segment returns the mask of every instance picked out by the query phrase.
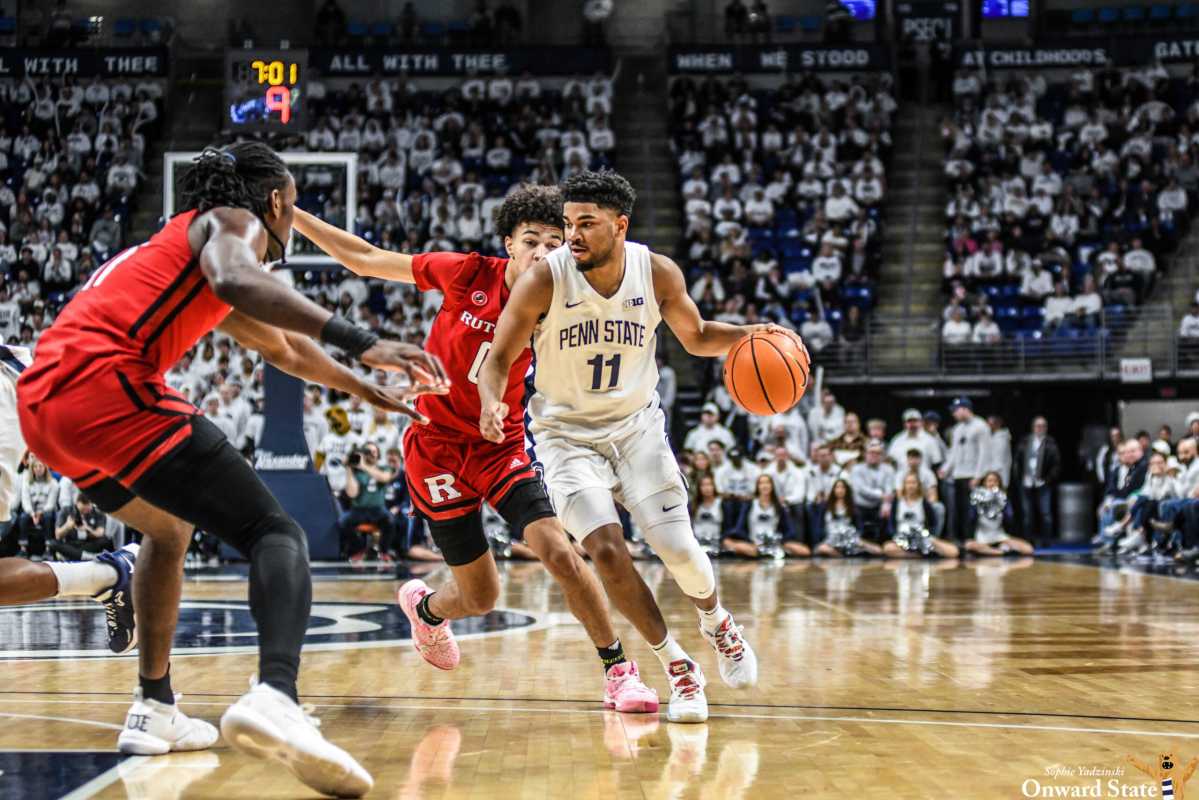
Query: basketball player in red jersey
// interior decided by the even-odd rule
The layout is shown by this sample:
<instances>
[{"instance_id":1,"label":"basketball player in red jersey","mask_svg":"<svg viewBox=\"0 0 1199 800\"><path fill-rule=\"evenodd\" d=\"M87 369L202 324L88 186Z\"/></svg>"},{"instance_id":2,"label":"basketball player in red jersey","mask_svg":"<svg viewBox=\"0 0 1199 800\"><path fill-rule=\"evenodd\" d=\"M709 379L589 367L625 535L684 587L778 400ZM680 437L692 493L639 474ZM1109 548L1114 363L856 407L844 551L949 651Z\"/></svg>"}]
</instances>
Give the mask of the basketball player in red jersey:
<instances>
[{"instance_id":1,"label":"basketball player in red jersey","mask_svg":"<svg viewBox=\"0 0 1199 800\"><path fill-rule=\"evenodd\" d=\"M481 504L486 500L505 518L515 538L523 537L562 588L569 608L583 624L605 668L604 706L627 712L656 712L658 697L641 682L635 662L626 660L595 576L572 549L524 448L523 404L524 378L532 357L528 350L510 372L505 397L511 410L503 425L510 435L499 445L485 441L478 431L479 397L473 382L490 347L495 323L516 278L562 242L562 200L556 188L533 186L516 190L496 209L495 229L503 233L508 259L453 253L428 253L414 256L384 251L297 208L295 228L358 275L416 284L421 291L439 290L445 297L426 344L428 351L441 357L453 385L448 395L419 397L416 409L431 421L425 426L410 426L404 438L405 473L414 506L429 528L453 573L453 579L434 592L421 580L408 581L399 591L399 602L413 624L415 645L425 659L441 669L454 669L461 656L447 621L489 613L499 597L499 574L482 527Z\"/></svg>"},{"instance_id":2,"label":"basketball player in red jersey","mask_svg":"<svg viewBox=\"0 0 1199 800\"><path fill-rule=\"evenodd\" d=\"M251 348L290 354L282 366L295 374L350 391L353 387L392 407L418 392L447 390L439 361L413 346L383 341L320 308L264 271L263 262L282 258L291 227L296 189L285 164L267 145L244 142L224 150L206 149L184 176L184 211L147 242L122 252L94 274L40 339L33 363L17 383L18 413L28 448L53 469L66 475L102 510L149 534L138 559L134 594L146 668L150 638L173 629L181 588L181 563L154 551L175 543L158 532L188 533L196 525L241 551L251 561L249 596L259 635L258 681L223 715L221 729L228 743L251 756L276 758L312 789L339 796L360 796L371 789L372 778L349 754L325 740L297 702L296 681L311 599L306 536L220 431L163 381L163 373L204 335L218 326ZM161 651L155 674L144 673L119 743L125 752L165 752L170 749L195 749L212 744L203 724L192 725L178 742L167 660ZM368 366L406 372L412 383L406 392L378 387L369 392L351 371L335 363L312 339L318 337Z\"/></svg>"}]
</instances>

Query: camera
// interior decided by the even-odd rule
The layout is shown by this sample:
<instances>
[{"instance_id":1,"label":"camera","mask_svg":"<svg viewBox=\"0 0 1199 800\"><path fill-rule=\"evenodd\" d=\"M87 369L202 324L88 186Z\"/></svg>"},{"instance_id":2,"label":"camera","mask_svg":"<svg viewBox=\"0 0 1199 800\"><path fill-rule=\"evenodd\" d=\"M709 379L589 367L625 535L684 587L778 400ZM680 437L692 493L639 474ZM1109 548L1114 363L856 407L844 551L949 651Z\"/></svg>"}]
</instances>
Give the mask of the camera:
<instances>
[{"instance_id":1,"label":"camera","mask_svg":"<svg viewBox=\"0 0 1199 800\"><path fill-rule=\"evenodd\" d=\"M346 459L346 465L352 468L356 468L360 465L362 456L360 451L356 449L349 453Z\"/></svg>"}]
</instances>

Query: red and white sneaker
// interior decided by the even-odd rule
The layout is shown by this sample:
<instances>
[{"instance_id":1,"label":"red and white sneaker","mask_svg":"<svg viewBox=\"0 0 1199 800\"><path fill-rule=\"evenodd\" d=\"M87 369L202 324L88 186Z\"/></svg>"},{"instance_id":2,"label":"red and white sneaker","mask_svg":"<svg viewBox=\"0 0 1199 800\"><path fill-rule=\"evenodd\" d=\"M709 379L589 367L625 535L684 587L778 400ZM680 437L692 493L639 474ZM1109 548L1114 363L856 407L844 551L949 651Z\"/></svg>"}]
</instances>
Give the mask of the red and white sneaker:
<instances>
[{"instance_id":1,"label":"red and white sneaker","mask_svg":"<svg viewBox=\"0 0 1199 800\"><path fill-rule=\"evenodd\" d=\"M630 661L615 665L607 671L603 704L605 709L612 709L624 713L656 713L659 708L659 701L656 692L645 685L640 678L636 663Z\"/></svg>"},{"instance_id":2,"label":"red and white sneaker","mask_svg":"<svg viewBox=\"0 0 1199 800\"><path fill-rule=\"evenodd\" d=\"M669 722L682 723L702 723L708 720L708 706L704 692L706 680L700 667L690 660L681 659L671 662L667 671L671 686L671 694L668 706L667 718Z\"/></svg>"},{"instance_id":3,"label":"red and white sneaker","mask_svg":"<svg viewBox=\"0 0 1199 800\"><path fill-rule=\"evenodd\" d=\"M424 622L417 612L417 606L424 597L433 591L421 580L415 579L407 582L400 587L397 593L397 602L409 620L412 630L414 647L427 662L442 670L453 670L460 662L460 651L447 620L436 626L432 626Z\"/></svg>"},{"instance_id":4,"label":"red and white sneaker","mask_svg":"<svg viewBox=\"0 0 1199 800\"><path fill-rule=\"evenodd\" d=\"M700 627L705 638L717 653L720 673L725 684L734 689L738 689L756 685L758 678L758 667L756 655L743 636L741 626L736 625L730 613L714 632L710 633Z\"/></svg>"}]
</instances>

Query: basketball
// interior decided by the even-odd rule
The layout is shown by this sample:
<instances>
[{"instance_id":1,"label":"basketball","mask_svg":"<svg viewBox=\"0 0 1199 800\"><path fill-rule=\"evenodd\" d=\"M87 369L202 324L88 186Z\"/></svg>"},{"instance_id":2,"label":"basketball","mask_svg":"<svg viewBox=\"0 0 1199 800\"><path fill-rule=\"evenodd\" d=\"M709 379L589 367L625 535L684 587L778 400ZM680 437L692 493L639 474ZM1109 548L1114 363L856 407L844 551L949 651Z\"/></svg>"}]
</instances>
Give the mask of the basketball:
<instances>
[{"instance_id":1,"label":"basketball","mask_svg":"<svg viewBox=\"0 0 1199 800\"><path fill-rule=\"evenodd\" d=\"M798 403L808 386L810 371L810 357L797 334L777 333L755 333L744 338L732 347L724 364L724 382L728 391L737 404L752 414L765 416L787 411Z\"/></svg>"}]
</instances>

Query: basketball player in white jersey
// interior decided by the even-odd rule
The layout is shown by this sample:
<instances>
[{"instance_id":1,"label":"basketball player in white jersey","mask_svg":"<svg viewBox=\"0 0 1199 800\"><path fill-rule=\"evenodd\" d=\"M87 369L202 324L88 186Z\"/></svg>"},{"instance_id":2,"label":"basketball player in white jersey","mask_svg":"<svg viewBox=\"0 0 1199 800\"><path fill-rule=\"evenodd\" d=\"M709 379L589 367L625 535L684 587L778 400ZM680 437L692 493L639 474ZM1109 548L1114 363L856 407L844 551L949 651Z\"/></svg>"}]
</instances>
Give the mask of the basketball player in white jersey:
<instances>
[{"instance_id":1,"label":"basketball player in white jersey","mask_svg":"<svg viewBox=\"0 0 1199 800\"><path fill-rule=\"evenodd\" d=\"M629 182L612 171L583 171L563 183L566 246L558 248L518 279L498 321L493 346L479 373L482 436L501 442L507 407L502 399L509 368L532 338L535 361L535 393L528 403L528 432L554 507L565 527L588 551L612 601L654 648L672 684L667 719L676 722L702 722L708 718L704 673L671 636L653 596L636 570L626 548L614 500L622 503L699 613L701 633L717 652L721 678L733 689L757 683L757 658L718 599L712 564L697 542L690 524L687 492L666 436L657 392L656 327L663 319L693 356L721 356L743 337L759 330L783 330L777 326L736 326L703 320L688 294L682 272L673 261L625 239L635 195Z\"/></svg>"}]
</instances>

